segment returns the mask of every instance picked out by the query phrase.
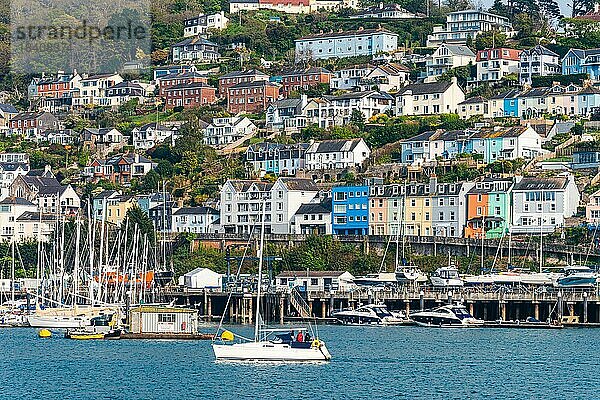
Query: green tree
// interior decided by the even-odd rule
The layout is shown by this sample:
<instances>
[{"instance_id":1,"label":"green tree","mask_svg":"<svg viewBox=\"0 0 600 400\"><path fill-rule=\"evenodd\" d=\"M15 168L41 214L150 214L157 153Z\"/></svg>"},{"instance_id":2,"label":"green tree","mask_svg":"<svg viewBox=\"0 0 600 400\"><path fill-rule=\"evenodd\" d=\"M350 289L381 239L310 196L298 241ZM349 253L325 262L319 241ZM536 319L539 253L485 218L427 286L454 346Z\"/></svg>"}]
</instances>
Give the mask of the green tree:
<instances>
[{"instance_id":1,"label":"green tree","mask_svg":"<svg viewBox=\"0 0 600 400\"><path fill-rule=\"evenodd\" d=\"M171 178L173 175L174 170L173 166L170 161L163 159L157 163L157 166L155 170L161 178Z\"/></svg>"},{"instance_id":2,"label":"green tree","mask_svg":"<svg viewBox=\"0 0 600 400\"><path fill-rule=\"evenodd\" d=\"M486 31L488 32L483 32L477 35L475 42L475 49L480 50L502 47L505 45L507 39L506 35L498 31Z\"/></svg>"},{"instance_id":3,"label":"green tree","mask_svg":"<svg viewBox=\"0 0 600 400\"><path fill-rule=\"evenodd\" d=\"M141 237L146 237L149 243L153 243L155 238L155 233L154 226L152 221L146 213L138 206L134 206L127 211L125 218L128 223L123 223L121 229L125 230L125 227L128 226L130 228L127 231L128 236L128 240L131 244L135 230L134 227L137 226L138 232L143 236Z\"/></svg>"}]
</instances>

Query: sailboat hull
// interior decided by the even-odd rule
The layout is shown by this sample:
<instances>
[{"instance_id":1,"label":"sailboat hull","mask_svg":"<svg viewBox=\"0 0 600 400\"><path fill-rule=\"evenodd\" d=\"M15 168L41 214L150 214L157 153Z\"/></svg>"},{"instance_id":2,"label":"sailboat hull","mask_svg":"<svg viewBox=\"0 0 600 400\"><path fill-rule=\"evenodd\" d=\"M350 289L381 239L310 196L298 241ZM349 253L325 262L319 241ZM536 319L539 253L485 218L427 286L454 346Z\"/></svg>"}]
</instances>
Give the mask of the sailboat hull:
<instances>
[{"instance_id":1,"label":"sailboat hull","mask_svg":"<svg viewBox=\"0 0 600 400\"><path fill-rule=\"evenodd\" d=\"M60 316L42 316L32 315L28 317L28 321L30 326L36 328L62 329L73 328L79 328L84 327L90 325L90 318L86 317Z\"/></svg>"},{"instance_id":2,"label":"sailboat hull","mask_svg":"<svg viewBox=\"0 0 600 400\"><path fill-rule=\"evenodd\" d=\"M332 357L322 341L319 347L313 346L305 348L297 348L293 347L288 344L267 342L249 342L247 343L225 344L213 343L213 350L217 360L242 361L292 361L297 362L320 361L329 361Z\"/></svg>"}]
</instances>

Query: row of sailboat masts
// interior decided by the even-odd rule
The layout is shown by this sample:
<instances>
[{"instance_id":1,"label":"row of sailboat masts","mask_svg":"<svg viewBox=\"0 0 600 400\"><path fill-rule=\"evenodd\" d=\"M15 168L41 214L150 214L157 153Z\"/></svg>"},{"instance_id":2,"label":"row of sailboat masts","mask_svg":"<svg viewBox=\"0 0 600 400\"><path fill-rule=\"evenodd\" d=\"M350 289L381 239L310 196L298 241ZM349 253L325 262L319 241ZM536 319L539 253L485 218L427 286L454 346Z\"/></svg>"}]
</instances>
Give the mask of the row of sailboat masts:
<instances>
[{"instance_id":1,"label":"row of sailboat masts","mask_svg":"<svg viewBox=\"0 0 600 400\"><path fill-rule=\"evenodd\" d=\"M104 207L100 221L91 215L88 205L87 233L83 234L84 221L80 214L76 214L74 234L67 240L66 225L66 217L57 218L52 240L45 242L38 236L38 260L36 270L37 282L41 283L36 297L44 299L54 305L123 303L127 295L132 303L142 303L152 295L152 272L157 263L151 244L146 234L142 232L137 224L132 224L129 219L125 220L123 229L114 229L106 220Z\"/></svg>"}]
</instances>

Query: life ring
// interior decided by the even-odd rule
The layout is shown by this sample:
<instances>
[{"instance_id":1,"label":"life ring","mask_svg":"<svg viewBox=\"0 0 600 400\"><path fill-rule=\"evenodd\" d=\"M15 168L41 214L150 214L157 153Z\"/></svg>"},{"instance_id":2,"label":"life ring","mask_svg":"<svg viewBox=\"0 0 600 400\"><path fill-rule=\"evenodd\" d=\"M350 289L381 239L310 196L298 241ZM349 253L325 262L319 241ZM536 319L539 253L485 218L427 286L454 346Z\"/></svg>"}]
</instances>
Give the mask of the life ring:
<instances>
[{"instance_id":1,"label":"life ring","mask_svg":"<svg viewBox=\"0 0 600 400\"><path fill-rule=\"evenodd\" d=\"M181 330L184 331L186 330L186 323L185 321L181 323Z\"/></svg>"},{"instance_id":2,"label":"life ring","mask_svg":"<svg viewBox=\"0 0 600 400\"><path fill-rule=\"evenodd\" d=\"M322 345L319 339L314 339L311 344L311 347L318 348L320 348Z\"/></svg>"}]
</instances>

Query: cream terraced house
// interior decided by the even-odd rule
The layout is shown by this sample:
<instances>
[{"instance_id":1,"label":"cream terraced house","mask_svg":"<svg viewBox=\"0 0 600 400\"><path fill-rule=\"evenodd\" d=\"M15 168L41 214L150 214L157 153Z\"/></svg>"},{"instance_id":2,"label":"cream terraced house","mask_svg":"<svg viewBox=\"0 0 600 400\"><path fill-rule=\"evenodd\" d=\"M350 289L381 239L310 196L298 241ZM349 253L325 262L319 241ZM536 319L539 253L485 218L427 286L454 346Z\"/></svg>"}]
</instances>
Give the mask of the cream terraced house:
<instances>
[{"instance_id":1,"label":"cream terraced house","mask_svg":"<svg viewBox=\"0 0 600 400\"><path fill-rule=\"evenodd\" d=\"M454 76L451 81L444 81L428 83L421 83L408 85L402 88L396 95L396 116L409 115L437 115L447 113L458 113L459 109L459 104L465 100L465 94L458 84L457 80Z\"/></svg>"},{"instance_id":2,"label":"cream terraced house","mask_svg":"<svg viewBox=\"0 0 600 400\"><path fill-rule=\"evenodd\" d=\"M327 170L351 168L361 166L364 161L370 157L370 149L362 138L357 139L351 139L331 140L311 143L305 154L305 166L307 170Z\"/></svg>"}]
</instances>

